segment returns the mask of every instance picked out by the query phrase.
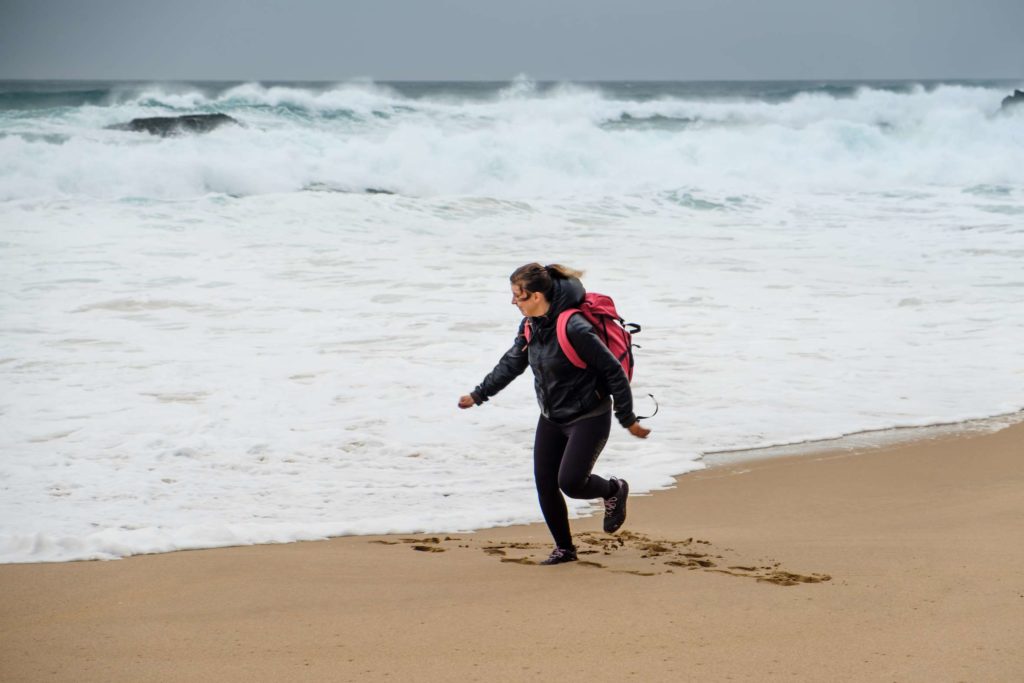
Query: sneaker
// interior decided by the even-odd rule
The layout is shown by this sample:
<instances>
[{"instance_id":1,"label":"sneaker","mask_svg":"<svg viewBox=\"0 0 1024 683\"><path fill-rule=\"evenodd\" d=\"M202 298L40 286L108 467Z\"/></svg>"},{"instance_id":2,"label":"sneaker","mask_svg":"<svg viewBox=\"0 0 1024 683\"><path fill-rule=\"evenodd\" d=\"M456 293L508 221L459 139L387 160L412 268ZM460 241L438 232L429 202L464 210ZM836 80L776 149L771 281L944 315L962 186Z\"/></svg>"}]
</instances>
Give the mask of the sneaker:
<instances>
[{"instance_id":1,"label":"sneaker","mask_svg":"<svg viewBox=\"0 0 1024 683\"><path fill-rule=\"evenodd\" d=\"M613 477L610 480L618 482L618 488L615 495L604 499L605 513L603 523L603 528L606 533L614 533L622 526L626 518L626 505L629 489L628 483L624 480Z\"/></svg>"},{"instance_id":2,"label":"sneaker","mask_svg":"<svg viewBox=\"0 0 1024 683\"><path fill-rule=\"evenodd\" d=\"M575 546L568 548L564 548L556 547L546 560L540 562L539 565L552 565L575 561L577 560L577 554Z\"/></svg>"}]
</instances>

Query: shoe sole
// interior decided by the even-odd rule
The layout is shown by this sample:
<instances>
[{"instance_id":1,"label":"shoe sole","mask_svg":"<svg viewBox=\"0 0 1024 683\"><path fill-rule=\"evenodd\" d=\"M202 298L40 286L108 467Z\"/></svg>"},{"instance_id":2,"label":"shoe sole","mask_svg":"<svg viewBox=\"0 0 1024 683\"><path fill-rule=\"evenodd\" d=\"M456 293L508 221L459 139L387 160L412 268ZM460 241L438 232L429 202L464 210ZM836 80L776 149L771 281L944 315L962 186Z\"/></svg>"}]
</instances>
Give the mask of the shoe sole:
<instances>
[{"instance_id":1,"label":"shoe sole","mask_svg":"<svg viewBox=\"0 0 1024 683\"><path fill-rule=\"evenodd\" d=\"M616 496L621 495L622 515L617 524L610 528L606 527L604 529L606 533L612 534L618 531L623 525L626 519L626 508L629 492L629 484L622 480L619 480L620 489Z\"/></svg>"}]
</instances>

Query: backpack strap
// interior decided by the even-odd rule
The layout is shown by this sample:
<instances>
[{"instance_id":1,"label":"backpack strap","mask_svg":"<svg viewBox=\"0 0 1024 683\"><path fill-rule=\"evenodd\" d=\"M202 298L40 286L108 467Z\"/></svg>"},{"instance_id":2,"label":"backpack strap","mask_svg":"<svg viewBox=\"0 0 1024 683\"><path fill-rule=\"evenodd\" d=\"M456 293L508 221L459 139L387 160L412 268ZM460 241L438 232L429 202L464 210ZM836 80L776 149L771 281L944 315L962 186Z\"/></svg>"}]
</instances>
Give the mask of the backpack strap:
<instances>
[{"instance_id":1,"label":"backpack strap","mask_svg":"<svg viewBox=\"0 0 1024 683\"><path fill-rule=\"evenodd\" d=\"M558 342L561 349L568 359L575 367L582 369L588 367L572 346L568 338L567 327L569 319L573 314L583 312L578 308L564 310L558 317L556 328Z\"/></svg>"}]
</instances>

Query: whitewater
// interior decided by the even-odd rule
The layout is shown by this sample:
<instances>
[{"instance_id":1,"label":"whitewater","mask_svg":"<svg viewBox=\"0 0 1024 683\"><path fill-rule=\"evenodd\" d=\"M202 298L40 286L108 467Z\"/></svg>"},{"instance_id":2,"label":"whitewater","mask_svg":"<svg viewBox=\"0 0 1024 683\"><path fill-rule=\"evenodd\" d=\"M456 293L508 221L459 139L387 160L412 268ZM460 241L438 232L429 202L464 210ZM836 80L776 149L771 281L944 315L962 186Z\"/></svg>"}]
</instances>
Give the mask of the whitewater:
<instances>
[{"instance_id":1,"label":"whitewater","mask_svg":"<svg viewBox=\"0 0 1024 683\"><path fill-rule=\"evenodd\" d=\"M509 83L188 84L0 82L0 563L105 559L169 550L396 532L453 532L539 520L530 452L537 411L530 377L521 378L483 407L460 412L455 401L479 382L511 343L519 320L510 300L507 274L526 261L560 262L584 270L587 289L612 294L625 318L642 324L633 389L640 414L662 405L647 442L616 428L595 471L626 478L638 494L673 485L673 476L702 467L702 453L801 442L869 430L954 422L1021 411L1024 402L1024 108L1000 112L999 102L1020 83L535 83L523 77ZM206 134L166 137L106 128L133 118L215 112L239 121ZM575 516L593 510L588 503L568 501Z\"/></svg>"}]
</instances>

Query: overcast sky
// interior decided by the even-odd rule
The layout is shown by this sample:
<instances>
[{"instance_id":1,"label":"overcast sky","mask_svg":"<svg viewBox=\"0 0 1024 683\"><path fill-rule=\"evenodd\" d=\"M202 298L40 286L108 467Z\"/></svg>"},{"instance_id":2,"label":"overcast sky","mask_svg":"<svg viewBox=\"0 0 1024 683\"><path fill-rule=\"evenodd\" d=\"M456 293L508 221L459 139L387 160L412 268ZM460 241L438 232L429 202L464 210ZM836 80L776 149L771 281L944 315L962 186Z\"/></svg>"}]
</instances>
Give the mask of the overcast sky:
<instances>
[{"instance_id":1,"label":"overcast sky","mask_svg":"<svg viewBox=\"0 0 1024 683\"><path fill-rule=\"evenodd\" d=\"M0 0L0 78L211 80L344 80L363 76L379 80L507 80L521 73L539 80L848 79L899 78L1024 78L1024 0L455 0Z\"/></svg>"}]
</instances>

